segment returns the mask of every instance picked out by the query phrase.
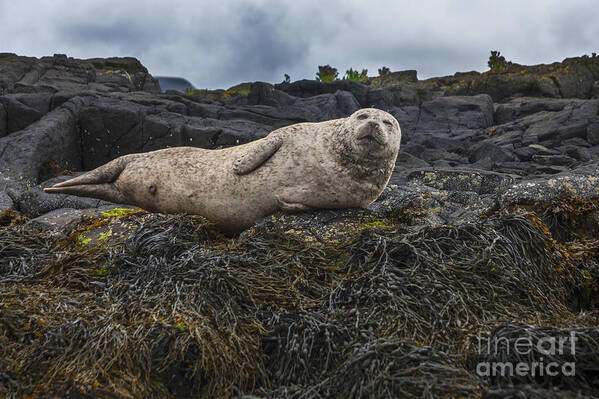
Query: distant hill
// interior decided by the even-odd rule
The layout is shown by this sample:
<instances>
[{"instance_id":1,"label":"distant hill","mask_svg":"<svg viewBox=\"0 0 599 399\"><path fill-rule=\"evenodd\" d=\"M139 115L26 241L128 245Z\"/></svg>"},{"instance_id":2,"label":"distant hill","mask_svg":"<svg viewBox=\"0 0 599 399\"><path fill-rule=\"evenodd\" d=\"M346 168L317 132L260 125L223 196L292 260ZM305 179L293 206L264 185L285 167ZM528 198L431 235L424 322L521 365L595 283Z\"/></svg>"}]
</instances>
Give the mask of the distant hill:
<instances>
[{"instance_id":1,"label":"distant hill","mask_svg":"<svg viewBox=\"0 0 599 399\"><path fill-rule=\"evenodd\" d=\"M177 77L155 76L155 77L159 82L161 88L164 93L168 90L175 90L183 92L188 88L195 88L192 83L187 80L183 78Z\"/></svg>"}]
</instances>

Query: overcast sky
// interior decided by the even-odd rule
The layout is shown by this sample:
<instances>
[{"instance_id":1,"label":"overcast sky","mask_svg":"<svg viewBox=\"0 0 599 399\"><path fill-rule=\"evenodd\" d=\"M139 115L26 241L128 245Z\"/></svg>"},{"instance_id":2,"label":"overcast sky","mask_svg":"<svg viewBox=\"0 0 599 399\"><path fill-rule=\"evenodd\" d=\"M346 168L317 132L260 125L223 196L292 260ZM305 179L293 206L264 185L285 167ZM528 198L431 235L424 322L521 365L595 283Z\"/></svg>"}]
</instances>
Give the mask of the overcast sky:
<instances>
[{"instance_id":1,"label":"overcast sky","mask_svg":"<svg viewBox=\"0 0 599 399\"><path fill-rule=\"evenodd\" d=\"M253 81L281 82L286 72L294 80L314 78L318 65L330 64L343 73L347 68L367 69L372 77L383 64L393 70L417 69L419 79L452 74L457 71L484 70L491 50L498 50L509 60L522 64L551 63L568 57L599 52L599 14L597 0L487 1L408 1L276 0L116 1L58 0L36 1L0 0L0 51L38 57L61 52L76 58L131 56L138 58L153 75L179 76L189 79L197 88L226 88L240 82Z\"/></svg>"}]
</instances>

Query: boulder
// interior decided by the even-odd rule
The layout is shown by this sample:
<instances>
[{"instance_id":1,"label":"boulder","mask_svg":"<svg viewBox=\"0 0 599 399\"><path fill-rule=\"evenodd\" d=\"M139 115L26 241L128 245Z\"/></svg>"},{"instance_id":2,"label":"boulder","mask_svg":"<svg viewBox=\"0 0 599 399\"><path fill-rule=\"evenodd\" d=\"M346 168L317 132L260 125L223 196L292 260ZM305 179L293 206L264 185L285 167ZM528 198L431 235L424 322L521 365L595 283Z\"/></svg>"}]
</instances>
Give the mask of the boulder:
<instances>
[{"instance_id":1,"label":"boulder","mask_svg":"<svg viewBox=\"0 0 599 399\"><path fill-rule=\"evenodd\" d=\"M506 189L514 183L516 178L512 175L481 170L471 169L456 169L458 168L442 169L437 168L435 169L424 169L412 172L407 178L411 181L417 181L421 182L427 186L441 190L465 192L474 192L478 194L494 194Z\"/></svg>"},{"instance_id":2,"label":"boulder","mask_svg":"<svg viewBox=\"0 0 599 399\"><path fill-rule=\"evenodd\" d=\"M500 146L489 140L484 140L471 147L469 154L469 162L474 163L487 158L493 162L515 161L517 158L513 151L504 146Z\"/></svg>"},{"instance_id":3,"label":"boulder","mask_svg":"<svg viewBox=\"0 0 599 399\"><path fill-rule=\"evenodd\" d=\"M7 115L6 109L3 103L1 101L0 104L0 139L8 134Z\"/></svg>"},{"instance_id":4,"label":"boulder","mask_svg":"<svg viewBox=\"0 0 599 399\"><path fill-rule=\"evenodd\" d=\"M71 175L65 175L48 179L41 184L30 188L20 193L14 200L14 208L23 214L28 215L41 215L62 208L77 209L96 208L108 205L115 205L108 202L92 198L80 197L63 194L49 194L44 192L43 188L49 187L60 182L76 177L79 173Z\"/></svg>"},{"instance_id":5,"label":"boulder","mask_svg":"<svg viewBox=\"0 0 599 399\"><path fill-rule=\"evenodd\" d=\"M61 90L74 91L93 90L102 92L121 91L134 91L143 90L153 93L160 93L160 88L157 80L153 78L139 61L132 57L81 60L57 54L52 57L43 57L39 59L32 57L24 57L9 53L0 53L0 88L2 94L15 93L53 93Z\"/></svg>"},{"instance_id":6,"label":"boulder","mask_svg":"<svg viewBox=\"0 0 599 399\"><path fill-rule=\"evenodd\" d=\"M597 117L593 117L595 118L592 118L586 130L586 139L590 144L595 145L599 144L599 118Z\"/></svg>"},{"instance_id":7,"label":"boulder","mask_svg":"<svg viewBox=\"0 0 599 399\"><path fill-rule=\"evenodd\" d=\"M61 108L49 113L41 119L18 132L9 135L0 139L0 164L6 175L13 176L17 179L28 179L35 182L39 181L41 176L45 176L48 165L58 165L57 168L63 170L67 169L80 170L82 164L81 160L80 143L77 132L77 118L68 108Z\"/></svg>"}]
</instances>

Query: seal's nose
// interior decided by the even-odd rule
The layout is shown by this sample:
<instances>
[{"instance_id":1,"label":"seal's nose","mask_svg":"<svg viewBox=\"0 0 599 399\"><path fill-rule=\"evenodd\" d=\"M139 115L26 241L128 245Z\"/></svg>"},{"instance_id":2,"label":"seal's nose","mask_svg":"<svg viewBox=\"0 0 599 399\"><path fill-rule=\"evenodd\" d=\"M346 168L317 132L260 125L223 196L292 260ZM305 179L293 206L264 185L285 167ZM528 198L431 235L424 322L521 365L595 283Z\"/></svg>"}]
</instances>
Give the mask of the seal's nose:
<instances>
[{"instance_id":1,"label":"seal's nose","mask_svg":"<svg viewBox=\"0 0 599 399\"><path fill-rule=\"evenodd\" d=\"M378 123L373 121L371 121L370 120L369 125L372 128L376 128L378 127Z\"/></svg>"}]
</instances>

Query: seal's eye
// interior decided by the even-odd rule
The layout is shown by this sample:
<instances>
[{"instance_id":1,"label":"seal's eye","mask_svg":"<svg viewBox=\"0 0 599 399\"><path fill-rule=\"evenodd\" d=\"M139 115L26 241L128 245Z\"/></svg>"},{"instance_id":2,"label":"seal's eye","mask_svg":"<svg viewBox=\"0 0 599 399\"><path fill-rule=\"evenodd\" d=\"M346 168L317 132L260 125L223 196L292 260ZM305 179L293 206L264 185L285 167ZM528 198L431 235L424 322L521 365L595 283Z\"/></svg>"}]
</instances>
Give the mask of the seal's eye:
<instances>
[{"instance_id":1,"label":"seal's eye","mask_svg":"<svg viewBox=\"0 0 599 399\"><path fill-rule=\"evenodd\" d=\"M361 114L357 116L357 118L363 120L363 119L367 119L368 117L368 115L366 114Z\"/></svg>"},{"instance_id":2,"label":"seal's eye","mask_svg":"<svg viewBox=\"0 0 599 399\"><path fill-rule=\"evenodd\" d=\"M391 126L393 125L391 121L387 120L384 120L383 123L387 125Z\"/></svg>"}]
</instances>

